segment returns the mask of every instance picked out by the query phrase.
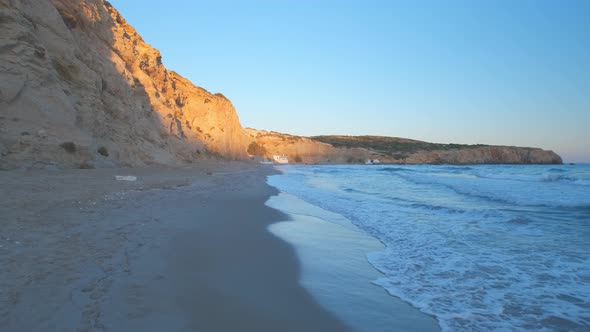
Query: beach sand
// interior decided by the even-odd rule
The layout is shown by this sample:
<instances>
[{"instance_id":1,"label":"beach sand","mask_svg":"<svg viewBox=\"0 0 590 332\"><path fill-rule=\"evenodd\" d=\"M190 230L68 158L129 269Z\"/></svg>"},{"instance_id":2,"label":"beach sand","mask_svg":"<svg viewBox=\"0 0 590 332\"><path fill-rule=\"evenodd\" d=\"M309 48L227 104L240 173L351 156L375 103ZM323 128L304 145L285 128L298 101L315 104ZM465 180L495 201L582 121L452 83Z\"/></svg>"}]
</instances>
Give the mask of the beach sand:
<instances>
[{"instance_id":1,"label":"beach sand","mask_svg":"<svg viewBox=\"0 0 590 332\"><path fill-rule=\"evenodd\" d=\"M266 176L274 172L271 166L234 162L204 162L189 168L154 167L125 169L2 171L0 177L0 330L5 331L348 331L352 329L332 312L324 308L300 283L301 265L295 248L270 232L268 226L276 222L288 220L288 216L263 204L278 191L266 184ZM115 175L136 175L137 182L115 181Z\"/></svg>"}]
</instances>

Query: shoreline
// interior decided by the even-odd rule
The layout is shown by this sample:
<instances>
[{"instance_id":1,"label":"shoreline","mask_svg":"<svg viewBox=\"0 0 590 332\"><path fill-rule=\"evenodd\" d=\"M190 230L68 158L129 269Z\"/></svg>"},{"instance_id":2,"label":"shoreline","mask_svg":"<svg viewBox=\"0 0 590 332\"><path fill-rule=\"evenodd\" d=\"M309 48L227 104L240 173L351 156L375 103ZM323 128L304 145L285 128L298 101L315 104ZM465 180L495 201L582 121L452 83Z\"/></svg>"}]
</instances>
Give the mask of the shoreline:
<instances>
[{"instance_id":1,"label":"shoreline","mask_svg":"<svg viewBox=\"0 0 590 332\"><path fill-rule=\"evenodd\" d=\"M548 167L531 166L524 168L500 166L466 167L429 167L391 168L386 166L373 169L351 166L284 167L282 176L269 176L269 183L282 191L301 198L319 208L335 212L347 218L362 231L378 239L385 246L378 250L368 250L367 260L383 275L370 280L393 296L436 319L441 330L514 329L583 330L586 325L583 302L586 295L564 280L583 280L588 265L581 259L589 247L584 235L588 229L587 218L588 167L576 166ZM308 212L309 208L296 209L289 203L285 212L314 217L331 221L334 217ZM324 230L322 240L341 237L336 230ZM572 294L576 302L560 294ZM343 262L336 264L335 269L347 264ZM522 314L535 311L533 316ZM342 250L350 248L342 244Z\"/></svg>"},{"instance_id":2,"label":"shoreline","mask_svg":"<svg viewBox=\"0 0 590 332\"><path fill-rule=\"evenodd\" d=\"M294 248L268 232L267 226L286 217L280 212L263 205L277 191L266 183L266 176L275 171L251 163L209 162L189 168L151 167L146 168L49 171L0 171L0 215L3 225L0 235L0 258L3 268L0 278L0 328L13 331L103 330L186 331L203 329L209 331L244 330L269 331L349 331L348 327L320 305L298 282L300 268ZM115 175L138 175L137 182L113 181Z\"/></svg>"},{"instance_id":3,"label":"shoreline","mask_svg":"<svg viewBox=\"0 0 590 332\"><path fill-rule=\"evenodd\" d=\"M289 215L289 220L269 225L270 231L293 246L296 250L302 266L302 274L300 284L305 288L329 311L358 331L375 332L384 331L440 331L440 327L435 317L425 313L399 298L388 293L386 289L374 284L375 280L384 276L367 259L367 253L384 250L384 244L377 239L365 233L340 214L325 210L298 197L281 191L278 195L271 197L266 204Z\"/></svg>"}]
</instances>

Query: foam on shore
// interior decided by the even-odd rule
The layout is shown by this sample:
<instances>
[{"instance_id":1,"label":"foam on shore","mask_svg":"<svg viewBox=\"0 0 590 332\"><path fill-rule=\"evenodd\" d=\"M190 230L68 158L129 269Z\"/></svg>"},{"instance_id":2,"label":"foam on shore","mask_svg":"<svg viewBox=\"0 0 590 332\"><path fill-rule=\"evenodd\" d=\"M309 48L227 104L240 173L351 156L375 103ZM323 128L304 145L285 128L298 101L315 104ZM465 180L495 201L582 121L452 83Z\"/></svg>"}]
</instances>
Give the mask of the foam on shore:
<instances>
[{"instance_id":1,"label":"foam on shore","mask_svg":"<svg viewBox=\"0 0 590 332\"><path fill-rule=\"evenodd\" d=\"M590 187L585 184L590 178L590 168L586 165L549 166L545 165L514 166L508 165L451 166L445 165L390 166L325 165L280 167L284 174L270 177L270 184L305 201L348 218L359 229L381 241L387 248L375 250L368 255L369 262L383 274L374 283L425 313L436 317L443 331L468 330L559 330L588 331L588 316L589 237Z\"/></svg>"},{"instance_id":2,"label":"foam on shore","mask_svg":"<svg viewBox=\"0 0 590 332\"><path fill-rule=\"evenodd\" d=\"M269 225L269 231L293 245L301 263L300 284L324 307L357 331L437 331L439 328L434 318L421 312L402 301L389 295L381 288L370 282L381 276L367 261L366 253L383 249L383 245L375 239L358 230L350 221L338 214L330 212L308 203L292 195L283 192L276 196L271 197L266 204L289 215L292 220Z\"/></svg>"}]
</instances>

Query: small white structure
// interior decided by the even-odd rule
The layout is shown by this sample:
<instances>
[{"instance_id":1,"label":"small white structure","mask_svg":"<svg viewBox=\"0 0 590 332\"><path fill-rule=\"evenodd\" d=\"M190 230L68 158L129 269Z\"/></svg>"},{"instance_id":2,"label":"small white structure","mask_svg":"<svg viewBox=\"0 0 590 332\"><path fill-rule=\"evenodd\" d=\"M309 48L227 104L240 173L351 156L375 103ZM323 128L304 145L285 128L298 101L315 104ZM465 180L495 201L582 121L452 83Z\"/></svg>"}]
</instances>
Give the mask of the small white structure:
<instances>
[{"instance_id":1,"label":"small white structure","mask_svg":"<svg viewBox=\"0 0 590 332\"><path fill-rule=\"evenodd\" d=\"M379 164L381 163L380 160L376 159L367 159L365 163L365 164L370 165L375 164Z\"/></svg>"},{"instance_id":2,"label":"small white structure","mask_svg":"<svg viewBox=\"0 0 590 332\"><path fill-rule=\"evenodd\" d=\"M115 175L115 180L120 181L128 181L133 182L137 180L137 177L135 176L123 176L117 175L116 177Z\"/></svg>"},{"instance_id":3,"label":"small white structure","mask_svg":"<svg viewBox=\"0 0 590 332\"><path fill-rule=\"evenodd\" d=\"M273 160L275 163L282 164L288 164L288 158L284 155L273 155Z\"/></svg>"}]
</instances>

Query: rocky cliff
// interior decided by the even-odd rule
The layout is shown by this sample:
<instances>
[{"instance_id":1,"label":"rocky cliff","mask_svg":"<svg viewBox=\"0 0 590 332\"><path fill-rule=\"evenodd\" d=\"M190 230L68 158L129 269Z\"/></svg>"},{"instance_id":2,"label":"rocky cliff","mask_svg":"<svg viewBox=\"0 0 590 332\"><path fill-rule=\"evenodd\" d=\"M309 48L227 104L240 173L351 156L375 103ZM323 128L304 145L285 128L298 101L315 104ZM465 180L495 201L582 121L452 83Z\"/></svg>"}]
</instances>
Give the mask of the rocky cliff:
<instances>
[{"instance_id":1,"label":"rocky cliff","mask_svg":"<svg viewBox=\"0 0 590 332\"><path fill-rule=\"evenodd\" d=\"M254 143L261 148L256 149L257 154L262 154L267 157L284 154L293 162L313 164L336 163L363 163L368 159L379 159L382 163L405 164L562 164L561 157L554 152L536 148L501 146L450 144L440 144L395 137L369 136L327 136L303 137L246 128L245 131L249 139L250 144Z\"/></svg>"},{"instance_id":2,"label":"rocky cliff","mask_svg":"<svg viewBox=\"0 0 590 332\"><path fill-rule=\"evenodd\" d=\"M396 163L419 164L423 163L434 164L562 164L562 158L552 151L543 150L538 148L517 147L507 146L478 146L480 147L458 148L446 150L420 151L409 155L405 158L398 159L394 158L389 162Z\"/></svg>"},{"instance_id":3,"label":"rocky cliff","mask_svg":"<svg viewBox=\"0 0 590 332\"><path fill-rule=\"evenodd\" d=\"M238 159L246 157L246 143L238 117L230 101L221 94L213 94L196 86L178 74L165 68L160 53L145 42L141 37L106 0L0 0L0 168L52 165L71 167L107 166L112 164L137 165L154 163L177 164L214 156Z\"/></svg>"},{"instance_id":4,"label":"rocky cliff","mask_svg":"<svg viewBox=\"0 0 590 332\"><path fill-rule=\"evenodd\" d=\"M221 94L212 94L164 67L160 52L148 45L112 6L105 0L0 0L0 169L20 167L97 167L115 165L175 164L190 163L202 158L244 159L248 151L261 155L286 154L293 162L312 163L360 163L367 159L378 159L390 163L561 163L561 158L553 152L539 149L496 146L445 145L398 138L370 136L322 136L308 138L252 129L242 129L236 112L230 101Z\"/></svg>"}]
</instances>

